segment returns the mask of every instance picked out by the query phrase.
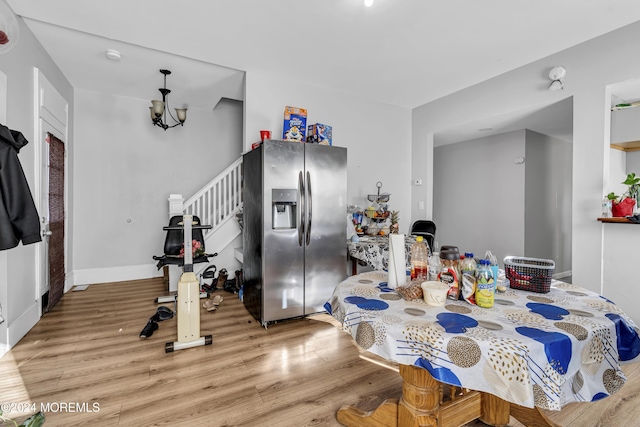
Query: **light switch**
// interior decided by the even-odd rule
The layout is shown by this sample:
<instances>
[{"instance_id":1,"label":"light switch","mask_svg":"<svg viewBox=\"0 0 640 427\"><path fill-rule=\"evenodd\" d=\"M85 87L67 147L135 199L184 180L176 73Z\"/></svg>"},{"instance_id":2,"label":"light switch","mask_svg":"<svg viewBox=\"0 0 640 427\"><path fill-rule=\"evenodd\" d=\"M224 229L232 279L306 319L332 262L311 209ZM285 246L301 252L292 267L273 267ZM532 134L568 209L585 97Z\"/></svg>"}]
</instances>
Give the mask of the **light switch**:
<instances>
[{"instance_id":1,"label":"light switch","mask_svg":"<svg viewBox=\"0 0 640 427\"><path fill-rule=\"evenodd\" d=\"M422 179L415 179L414 181L414 185L417 186L421 186L422 184Z\"/></svg>"},{"instance_id":2,"label":"light switch","mask_svg":"<svg viewBox=\"0 0 640 427\"><path fill-rule=\"evenodd\" d=\"M419 210L424 210L424 201L419 201Z\"/></svg>"}]
</instances>

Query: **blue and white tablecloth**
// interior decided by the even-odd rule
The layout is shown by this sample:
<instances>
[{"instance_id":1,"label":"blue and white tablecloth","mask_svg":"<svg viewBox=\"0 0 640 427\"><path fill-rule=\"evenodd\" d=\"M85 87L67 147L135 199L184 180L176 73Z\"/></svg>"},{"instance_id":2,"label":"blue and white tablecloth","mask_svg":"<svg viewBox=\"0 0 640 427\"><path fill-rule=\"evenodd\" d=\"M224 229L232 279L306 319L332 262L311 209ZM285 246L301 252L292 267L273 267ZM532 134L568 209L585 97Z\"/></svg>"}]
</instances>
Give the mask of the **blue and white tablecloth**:
<instances>
[{"instance_id":1,"label":"blue and white tablecloth","mask_svg":"<svg viewBox=\"0 0 640 427\"><path fill-rule=\"evenodd\" d=\"M541 294L507 288L506 293L496 294L494 308L485 309L462 301L448 300L444 307L427 306L422 300L407 301L386 285L386 273L375 271L349 277L337 286L330 301L324 306L361 347L373 353L401 364L420 366L428 370L433 377L442 382L492 394L510 402L529 407L559 410L567 403L596 401L619 391L627 380L619 365L640 360L640 340L637 326L614 303L595 293L571 284L553 281L549 293Z\"/></svg>"}]
</instances>

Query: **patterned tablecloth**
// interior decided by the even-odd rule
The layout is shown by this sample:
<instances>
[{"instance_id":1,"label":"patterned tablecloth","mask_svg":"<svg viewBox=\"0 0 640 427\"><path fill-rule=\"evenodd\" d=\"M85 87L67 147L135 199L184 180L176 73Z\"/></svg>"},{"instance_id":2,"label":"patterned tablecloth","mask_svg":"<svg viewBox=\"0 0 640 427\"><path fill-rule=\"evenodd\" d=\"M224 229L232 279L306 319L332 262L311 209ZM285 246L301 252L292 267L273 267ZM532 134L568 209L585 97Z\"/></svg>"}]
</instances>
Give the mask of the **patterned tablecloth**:
<instances>
[{"instance_id":1,"label":"patterned tablecloth","mask_svg":"<svg viewBox=\"0 0 640 427\"><path fill-rule=\"evenodd\" d=\"M358 242L347 241L348 252L351 257L357 259L361 265L368 265L377 270L388 270L389 246L389 236L378 236L360 236ZM407 268L410 266L410 254L413 243L415 243L415 236L405 235L405 255Z\"/></svg>"},{"instance_id":2,"label":"patterned tablecloth","mask_svg":"<svg viewBox=\"0 0 640 427\"><path fill-rule=\"evenodd\" d=\"M422 300L407 301L386 286L386 273L374 271L350 277L338 285L325 307L362 348L390 360L403 364L420 366L428 370L433 377L442 382L489 393L522 406L558 410L567 403L599 400L620 390L627 381L620 364L640 361L640 340L637 326L614 303L595 293L573 285L553 280L550 293L543 294L511 289L496 295L493 309L481 308L463 301L448 300L444 307L427 306Z\"/></svg>"}]
</instances>

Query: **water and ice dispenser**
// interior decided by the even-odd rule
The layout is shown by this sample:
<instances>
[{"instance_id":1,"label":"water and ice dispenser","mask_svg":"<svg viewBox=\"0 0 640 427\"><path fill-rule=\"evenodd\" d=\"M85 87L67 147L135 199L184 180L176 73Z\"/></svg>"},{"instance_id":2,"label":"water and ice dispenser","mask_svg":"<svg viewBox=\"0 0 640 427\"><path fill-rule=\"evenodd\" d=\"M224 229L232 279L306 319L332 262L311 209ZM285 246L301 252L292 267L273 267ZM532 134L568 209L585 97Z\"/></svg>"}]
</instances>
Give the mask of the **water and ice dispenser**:
<instances>
[{"instance_id":1,"label":"water and ice dispenser","mask_svg":"<svg viewBox=\"0 0 640 427\"><path fill-rule=\"evenodd\" d=\"M297 197L298 193L296 189L272 189L272 229L292 229L296 228Z\"/></svg>"}]
</instances>

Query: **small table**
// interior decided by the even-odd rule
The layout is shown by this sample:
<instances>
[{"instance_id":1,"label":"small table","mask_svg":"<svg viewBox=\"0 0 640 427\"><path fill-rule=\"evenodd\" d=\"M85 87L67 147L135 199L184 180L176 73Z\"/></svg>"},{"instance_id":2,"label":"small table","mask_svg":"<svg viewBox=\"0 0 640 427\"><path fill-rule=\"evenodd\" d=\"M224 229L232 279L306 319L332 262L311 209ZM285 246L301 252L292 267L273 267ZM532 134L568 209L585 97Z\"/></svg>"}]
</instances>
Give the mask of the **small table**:
<instances>
[{"instance_id":1,"label":"small table","mask_svg":"<svg viewBox=\"0 0 640 427\"><path fill-rule=\"evenodd\" d=\"M345 425L391 426L420 425L456 426L477 418L487 424L497 426L508 424L510 414L527 425L554 426L538 408L560 410L566 403L595 401L620 391L626 380L620 364L640 361L640 338L634 322L612 302L597 294L574 285L553 280L550 293L542 294L511 289L496 295L494 308L484 309L462 301L448 300L444 307L430 307L421 300L406 301L386 285L384 272L368 272L348 278L339 284L325 307L362 348L399 364L403 383L403 395L399 401L388 400L370 414L351 407L342 407L338 413L338 420ZM449 402L443 400L443 387L446 383L453 387Z\"/></svg>"},{"instance_id":2,"label":"small table","mask_svg":"<svg viewBox=\"0 0 640 427\"><path fill-rule=\"evenodd\" d=\"M361 265L369 265L375 270L388 270L389 248L389 236L368 236L359 236L359 242L347 241L348 255L352 262L352 275L357 275L357 263L361 263ZM409 235L405 235L405 250L406 266L410 268L410 255L411 249L415 241L415 236Z\"/></svg>"}]
</instances>

